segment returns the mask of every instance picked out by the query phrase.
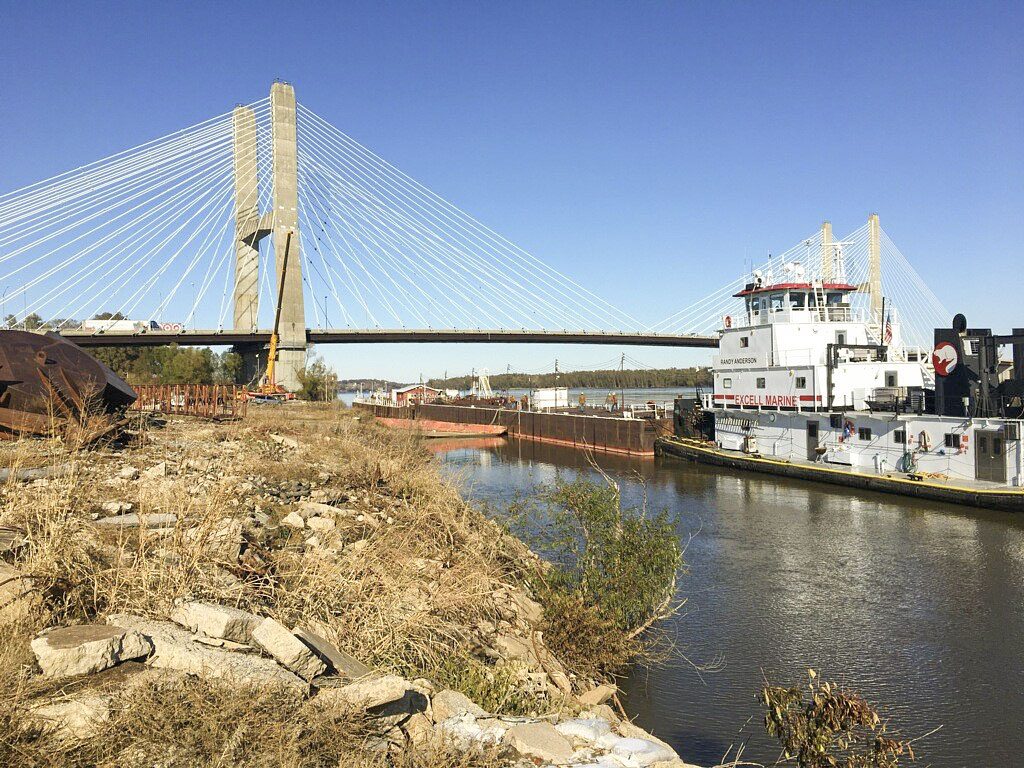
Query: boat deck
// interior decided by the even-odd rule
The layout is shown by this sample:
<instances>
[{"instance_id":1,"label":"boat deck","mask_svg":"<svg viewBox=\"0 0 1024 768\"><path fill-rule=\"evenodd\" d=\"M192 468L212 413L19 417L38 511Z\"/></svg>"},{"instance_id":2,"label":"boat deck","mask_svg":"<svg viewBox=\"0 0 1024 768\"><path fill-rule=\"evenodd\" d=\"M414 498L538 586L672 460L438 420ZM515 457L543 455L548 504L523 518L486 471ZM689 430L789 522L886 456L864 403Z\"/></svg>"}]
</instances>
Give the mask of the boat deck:
<instances>
[{"instance_id":1,"label":"boat deck","mask_svg":"<svg viewBox=\"0 0 1024 768\"><path fill-rule=\"evenodd\" d=\"M881 474L869 473L844 465L775 458L720 449L714 444L684 438L667 437L656 440L655 450L658 455L670 455L711 464L795 478L848 486L939 501L1014 511L1024 510L1024 490L991 482L963 479L948 480L936 475L918 475L892 472Z\"/></svg>"}]
</instances>

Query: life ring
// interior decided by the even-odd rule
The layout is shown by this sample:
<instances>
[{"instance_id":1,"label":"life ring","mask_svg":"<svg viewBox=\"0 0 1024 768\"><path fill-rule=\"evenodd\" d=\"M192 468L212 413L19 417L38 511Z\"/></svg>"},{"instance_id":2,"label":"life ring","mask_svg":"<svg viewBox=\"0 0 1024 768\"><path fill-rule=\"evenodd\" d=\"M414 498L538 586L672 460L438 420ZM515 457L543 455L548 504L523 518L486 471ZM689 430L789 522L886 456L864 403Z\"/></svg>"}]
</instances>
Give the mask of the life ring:
<instances>
[{"instance_id":1,"label":"life ring","mask_svg":"<svg viewBox=\"0 0 1024 768\"><path fill-rule=\"evenodd\" d=\"M926 452L930 451L931 445L930 438L928 434L925 430L921 430L920 434L919 432L918 442L920 450Z\"/></svg>"},{"instance_id":2,"label":"life ring","mask_svg":"<svg viewBox=\"0 0 1024 768\"><path fill-rule=\"evenodd\" d=\"M730 315L725 315L723 319L724 327L728 329L732 327L732 319Z\"/></svg>"}]
</instances>

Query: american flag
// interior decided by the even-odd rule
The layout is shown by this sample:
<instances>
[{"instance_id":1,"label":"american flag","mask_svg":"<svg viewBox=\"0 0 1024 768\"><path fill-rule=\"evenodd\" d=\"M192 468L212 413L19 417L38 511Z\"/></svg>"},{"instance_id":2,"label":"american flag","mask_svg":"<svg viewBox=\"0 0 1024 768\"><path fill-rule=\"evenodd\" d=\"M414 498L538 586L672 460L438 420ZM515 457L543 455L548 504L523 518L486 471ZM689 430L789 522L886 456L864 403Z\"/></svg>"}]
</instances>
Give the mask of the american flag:
<instances>
[{"instance_id":1,"label":"american flag","mask_svg":"<svg viewBox=\"0 0 1024 768\"><path fill-rule=\"evenodd\" d=\"M893 336L891 321L891 313L888 313L886 317L883 338L883 343L887 344L891 343Z\"/></svg>"}]
</instances>

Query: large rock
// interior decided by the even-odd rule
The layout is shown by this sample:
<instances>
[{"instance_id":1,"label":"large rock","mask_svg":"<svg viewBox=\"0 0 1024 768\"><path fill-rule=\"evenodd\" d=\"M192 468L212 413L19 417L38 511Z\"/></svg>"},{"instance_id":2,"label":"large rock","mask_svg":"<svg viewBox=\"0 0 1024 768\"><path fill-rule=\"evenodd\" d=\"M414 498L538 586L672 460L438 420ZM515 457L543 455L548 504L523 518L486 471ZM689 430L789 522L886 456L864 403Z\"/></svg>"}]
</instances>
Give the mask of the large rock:
<instances>
[{"instance_id":1,"label":"large rock","mask_svg":"<svg viewBox=\"0 0 1024 768\"><path fill-rule=\"evenodd\" d=\"M646 739L634 738L622 738L612 746L610 753L632 768L645 768L656 763L678 759L675 751L663 743Z\"/></svg>"},{"instance_id":2,"label":"large rock","mask_svg":"<svg viewBox=\"0 0 1024 768\"><path fill-rule=\"evenodd\" d=\"M523 662L532 667L540 666L539 661L529 643L523 639L514 635L503 633L496 636L493 641L495 649L503 659Z\"/></svg>"},{"instance_id":3,"label":"large rock","mask_svg":"<svg viewBox=\"0 0 1024 768\"><path fill-rule=\"evenodd\" d=\"M272 618L264 618L252 631L252 640L284 666L304 679L309 680L325 672L327 667L307 645L284 626Z\"/></svg>"},{"instance_id":4,"label":"large rock","mask_svg":"<svg viewBox=\"0 0 1024 768\"><path fill-rule=\"evenodd\" d=\"M555 727L558 732L578 745L595 745L604 737L611 733L611 726L609 722L599 718L575 718L558 723Z\"/></svg>"},{"instance_id":5,"label":"large rock","mask_svg":"<svg viewBox=\"0 0 1024 768\"><path fill-rule=\"evenodd\" d=\"M483 719L478 722L469 712L437 722L436 732L446 741L463 750L468 750L501 743L507 731L506 726L498 719Z\"/></svg>"},{"instance_id":6,"label":"large rock","mask_svg":"<svg viewBox=\"0 0 1024 768\"><path fill-rule=\"evenodd\" d=\"M171 616L171 620L192 631L210 637L245 644L252 644L252 632L263 619L259 616L233 607L199 602L187 602L179 605Z\"/></svg>"},{"instance_id":7,"label":"large rock","mask_svg":"<svg viewBox=\"0 0 1024 768\"><path fill-rule=\"evenodd\" d=\"M524 757L554 764L567 764L573 757L573 748L571 742L556 730L552 724L542 721L521 724L511 728L504 734L503 741Z\"/></svg>"},{"instance_id":8,"label":"large rock","mask_svg":"<svg viewBox=\"0 0 1024 768\"><path fill-rule=\"evenodd\" d=\"M432 697L432 711L435 722L440 722L467 713L477 717L482 717L488 714L485 710L460 692L448 689L439 692Z\"/></svg>"},{"instance_id":9,"label":"large rock","mask_svg":"<svg viewBox=\"0 0 1024 768\"><path fill-rule=\"evenodd\" d=\"M585 692L578 697L580 704L585 707L590 707L603 704L609 700L617 691L617 687L607 684L602 684Z\"/></svg>"},{"instance_id":10,"label":"large rock","mask_svg":"<svg viewBox=\"0 0 1024 768\"><path fill-rule=\"evenodd\" d=\"M325 638L309 629L301 627L294 627L293 634L303 642L328 666L329 670L342 677L355 680L372 674L372 670L360 661L331 643Z\"/></svg>"},{"instance_id":11,"label":"large rock","mask_svg":"<svg viewBox=\"0 0 1024 768\"><path fill-rule=\"evenodd\" d=\"M114 625L78 625L53 629L32 640L31 647L45 676L60 677L95 673L114 666L120 662L147 656L153 651L153 644L138 631Z\"/></svg>"},{"instance_id":12,"label":"large rock","mask_svg":"<svg viewBox=\"0 0 1024 768\"><path fill-rule=\"evenodd\" d=\"M410 681L398 676L388 675L379 677L364 678L341 687L324 689L319 692L314 701L317 705L328 709L371 710L401 701L411 692L417 692L416 688Z\"/></svg>"},{"instance_id":13,"label":"large rock","mask_svg":"<svg viewBox=\"0 0 1024 768\"><path fill-rule=\"evenodd\" d=\"M41 721L42 730L64 740L84 740L95 736L110 717L110 696L100 694L84 694L77 696L51 702L33 708L30 713L33 718Z\"/></svg>"},{"instance_id":14,"label":"large rock","mask_svg":"<svg viewBox=\"0 0 1024 768\"><path fill-rule=\"evenodd\" d=\"M537 602L528 597L525 593L520 590L511 590L509 595L517 613L531 626L537 626L542 622L544 614L543 607Z\"/></svg>"},{"instance_id":15,"label":"large rock","mask_svg":"<svg viewBox=\"0 0 1024 768\"><path fill-rule=\"evenodd\" d=\"M314 501L302 501L297 506L297 513L301 515L304 519L317 516L324 517L332 517L340 512L339 508L327 504Z\"/></svg>"},{"instance_id":16,"label":"large rock","mask_svg":"<svg viewBox=\"0 0 1024 768\"><path fill-rule=\"evenodd\" d=\"M303 680L280 666L273 660L251 654L242 654L202 645L194 641L190 633L173 623L122 614L108 617L108 621L137 630L151 640L154 651L148 663L154 667L182 672L209 679L217 679L245 685L260 686L273 685L303 692L308 691L308 686Z\"/></svg>"}]
</instances>

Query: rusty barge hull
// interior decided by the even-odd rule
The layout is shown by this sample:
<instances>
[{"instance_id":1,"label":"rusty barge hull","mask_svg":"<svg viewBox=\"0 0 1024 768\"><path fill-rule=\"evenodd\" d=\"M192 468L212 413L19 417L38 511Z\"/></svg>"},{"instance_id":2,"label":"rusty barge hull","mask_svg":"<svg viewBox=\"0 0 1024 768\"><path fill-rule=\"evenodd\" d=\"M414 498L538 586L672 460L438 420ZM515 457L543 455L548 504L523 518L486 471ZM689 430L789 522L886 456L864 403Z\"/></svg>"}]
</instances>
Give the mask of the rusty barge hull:
<instances>
[{"instance_id":1,"label":"rusty barge hull","mask_svg":"<svg viewBox=\"0 0 1024 768\"><path fill-rule=\"evenodd\" d=\"M614 417L514 410L492 407L477 407L435 404L422 404L411 406L397 406L356 403L353 407L383 419L397 419L444 422L504 427L508 437L560 445L590 451L654 458L656 438L671 431L670 420L623 419Z\"/></svg>"}]
</instances>

